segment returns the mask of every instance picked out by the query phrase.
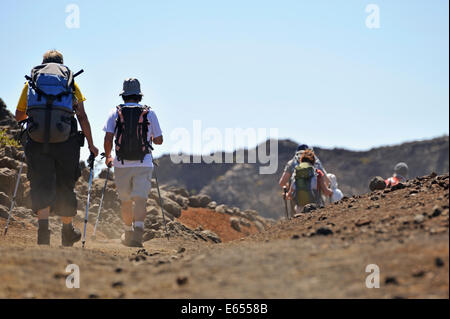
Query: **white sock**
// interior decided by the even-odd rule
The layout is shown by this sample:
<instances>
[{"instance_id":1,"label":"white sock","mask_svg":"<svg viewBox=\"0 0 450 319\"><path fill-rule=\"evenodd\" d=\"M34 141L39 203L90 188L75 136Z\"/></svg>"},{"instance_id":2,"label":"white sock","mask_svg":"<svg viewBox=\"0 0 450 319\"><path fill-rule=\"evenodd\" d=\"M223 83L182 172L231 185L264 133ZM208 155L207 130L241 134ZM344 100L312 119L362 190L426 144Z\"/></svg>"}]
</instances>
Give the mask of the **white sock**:
<instances>
[{"instance_id":1,"label":"white sock","mask_svg":"<svg viewBox=\"0 0 450 319\"><path fill-rule=\"evenodd\" d=\"M133 229L132 225L128 226L129 225L124 225L124 230L127 231L132 231Z\"/></svg>"},{"instance_id":2,"label":"white sock","mask_svg":"<svg viewBox=\"0 0 450 319\"><path fill-rule=\"evenodd\" d=\"M144 222L142 221L135 221L134 223L134 227L136 228L138 227L143 229L144 227Z\"/></svg>"}]
</instances>

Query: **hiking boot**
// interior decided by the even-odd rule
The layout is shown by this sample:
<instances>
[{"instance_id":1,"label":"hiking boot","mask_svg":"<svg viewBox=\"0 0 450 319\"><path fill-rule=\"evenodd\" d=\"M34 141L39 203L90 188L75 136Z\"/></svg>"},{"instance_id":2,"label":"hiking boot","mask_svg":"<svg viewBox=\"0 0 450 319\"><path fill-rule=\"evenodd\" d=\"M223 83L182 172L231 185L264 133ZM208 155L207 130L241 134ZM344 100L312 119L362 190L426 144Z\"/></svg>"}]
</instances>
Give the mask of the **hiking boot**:
<instances>
[{"instance_id":1,"label":"hiking boot","mask_svg":"<svg viewBox=\"0 0 450 319\"><path fill-rule=\"evenodd\" d=\"M136 227L133 232L133 234L131 242L130 241L131 247L143 247L142 241L144 232L143 228L139 227Z\"/></svg>"},{"instance_id":2,"label":"hiking boot","mask_svg":"<svg viewBox=\"0 0 450 319\"><path fill-rule=\"evenodd\" d=\"M143 228L138 227L131 231L127 231L126 230L124 234L122 234L121 241L123 245L130 247L143 247L142 242L143 235L144 231Z\"/></svg>"},{"instance_id":3,"label":"hiking boot","mask_svg":"<svg viewBox=\"0 0 450 319\"><path fill-rule=\"evenodd\" d=\"M37 242L38 245L50 245L50 230L48 229L38 229L38 233Z\"/></svg>"},{"instance_id":4,"label":"hiking boot","mask_svg":"<svg viewBox=\"0 0 450 319\"><path fill-rule=\"evenodd\" d=\"M74 228L72 224L68 225L63 225L62 230L62 246L68 247L72 247L74 243L80 240L81 238L81 232L78 228Z\"/></svg>"},{"instance_id":5,"label":"hiking boot","mask_svg":"<svg viewBox=\"0 0 450 319\"><path fill-rule=\"evenodd\" d=\"M121 239L121 243L126 246L131 247L131 243L133 235L133 231L126 231L122 234Z\"/></svg>"}]
</instances>

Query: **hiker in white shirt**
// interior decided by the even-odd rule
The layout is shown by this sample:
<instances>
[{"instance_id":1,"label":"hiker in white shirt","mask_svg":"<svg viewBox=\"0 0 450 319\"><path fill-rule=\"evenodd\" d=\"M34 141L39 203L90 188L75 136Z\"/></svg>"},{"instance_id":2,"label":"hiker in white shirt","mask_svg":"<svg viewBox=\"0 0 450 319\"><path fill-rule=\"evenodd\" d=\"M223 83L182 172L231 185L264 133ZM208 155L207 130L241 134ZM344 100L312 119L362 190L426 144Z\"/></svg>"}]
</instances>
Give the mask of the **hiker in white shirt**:
<instances>
[{"instance_id":1,"label":"hiker in white shirt","mask_svg":"<svg viewBox=\"0 0 450 319\"><path fill-rule=\"evenodd\" d=\"M105 162L108 167L114 166L115 185L122 203L122 215L125 231L121 238L122 244L132 247L142 247L142 240L144 229L144 222L146 215L146 202L151 186L151 181L153 169L153 161L151 152L153 143L158 145L163 143L162 134L157 117L153 110L139 103L142 97L139 80L130 77L124 81L121 95L125 103L117 107L111 112L103 129L105 133L104 147L106 158ZM115 158L111 154L114 136L115 138Z\"/></svg>"}]
</instances>

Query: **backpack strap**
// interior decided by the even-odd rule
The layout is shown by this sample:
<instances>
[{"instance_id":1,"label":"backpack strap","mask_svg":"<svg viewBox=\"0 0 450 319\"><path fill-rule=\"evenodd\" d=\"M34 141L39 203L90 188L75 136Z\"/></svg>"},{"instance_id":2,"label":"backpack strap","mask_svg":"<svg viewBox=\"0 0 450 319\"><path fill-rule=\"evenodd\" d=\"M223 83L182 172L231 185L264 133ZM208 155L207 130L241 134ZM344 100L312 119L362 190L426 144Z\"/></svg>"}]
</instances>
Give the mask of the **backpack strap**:
<instances>
[{"instance_id":1,"label":"backpack strap","mask_svg":"<svg viewBox=\"0 0 450 319\"><path fill-rule=\"evenodd\" d=\"M150 153L149 148L150 144L147 138L148 134L148 128L150 124L147 117L150 109L148 106L145 105L141 107L142 111L138 121L138 136L140 140L142 151L141 163L142 163L144 158L145 158L145 155Z\"/></svg>"},{"instance_id":2,"label":"backpack strap","mask_svg":"<svg viewBox=\"0 0 450 319\"><path fill-rule=\"evenodd\" d=\"M120 155L120 151L122 144L123 133L124 123L124 119L122 113L122 109L124 105L125 104L121 104L117 106L116 105L117 112L117 116L115 126L114 133L116 137L115 142L115 148L117 159L123 164L124 164L123 157L122 159Z\"/></svg>"}]
</instances>

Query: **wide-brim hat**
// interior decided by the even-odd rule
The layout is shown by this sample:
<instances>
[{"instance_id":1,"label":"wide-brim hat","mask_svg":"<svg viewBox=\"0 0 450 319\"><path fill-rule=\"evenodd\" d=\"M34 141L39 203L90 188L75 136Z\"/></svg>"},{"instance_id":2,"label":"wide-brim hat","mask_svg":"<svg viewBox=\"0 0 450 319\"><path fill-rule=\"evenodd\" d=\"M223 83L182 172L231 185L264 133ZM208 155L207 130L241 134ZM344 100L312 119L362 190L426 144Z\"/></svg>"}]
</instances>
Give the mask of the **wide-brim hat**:
<instances>
[{"instance_id":1,"label":"wide-brim hat","mask_svg":"<svg viewBox=\"0 0 450 319\"><path fill-rule=\"evenodd\" d=\"M138 95L143 96L142 92L141 91L140 84L138 80L134 78L128 78L124 80L123 85L123 89L121 93L118 95L123 96Z\"/></svg>"}]
</instances>

